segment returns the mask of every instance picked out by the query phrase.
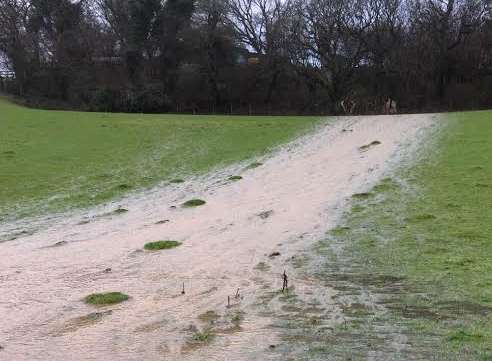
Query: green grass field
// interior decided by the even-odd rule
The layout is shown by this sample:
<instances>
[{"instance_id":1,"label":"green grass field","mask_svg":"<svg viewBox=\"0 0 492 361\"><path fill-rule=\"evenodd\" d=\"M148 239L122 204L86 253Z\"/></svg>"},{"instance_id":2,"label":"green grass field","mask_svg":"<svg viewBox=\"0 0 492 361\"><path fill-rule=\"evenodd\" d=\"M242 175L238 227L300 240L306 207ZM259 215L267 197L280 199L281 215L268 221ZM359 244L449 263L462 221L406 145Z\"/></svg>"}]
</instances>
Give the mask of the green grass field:
<instances>
[{"instance_id":1,"label":"green grass field","mask_svg":"<svg viewBox=\"0 0 492 361\"><path fill-rule=\"evenodd\" d=\"M407 338L409 354L398 355L403 359L464 360L492 360L492 127L492 112L450 114L446 120L449 124L430 147L422 152L416 164L398 171L394 177L383 180L365 197L354 197L352 209L346 215L341 226L331 231L328 238L320 243L318 250L328 261L325 269L318 272L320 278L333 284L340 292L340 297L352 302L351 306L345 305L348 317L346 324L330 336L332 347L312 348L313 357L327 353L364 358L375 350L386 352L383 345L389 345L394 335L400 334ZM379 304L390 312L382 313L376 308L367 305L367 293L372 294Z\"/></svg>"},{"instance_id":2,"label":"green grass field","mask_svg":"<svg viewBox=\"0 0 492 361\"><path fill-rule=\"evenodd\" d=\"M115 114L35 110L22 107L0 98L0 221L3 221L99 204L136 189L152 186L158 183L205 173L215 168L262 155L274 146L289 140L313 126L318 118L311 117L249 117Z\"/></svg>"}]
</instances>

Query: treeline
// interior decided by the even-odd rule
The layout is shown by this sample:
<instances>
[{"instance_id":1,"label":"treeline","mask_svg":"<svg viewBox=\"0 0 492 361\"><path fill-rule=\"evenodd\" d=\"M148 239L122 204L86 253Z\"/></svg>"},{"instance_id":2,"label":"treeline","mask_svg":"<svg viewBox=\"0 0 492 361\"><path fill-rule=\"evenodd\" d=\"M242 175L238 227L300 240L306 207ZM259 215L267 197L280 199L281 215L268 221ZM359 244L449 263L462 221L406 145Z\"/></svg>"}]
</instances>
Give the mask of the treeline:
<instances>
[{"instance_id":1,"label":"treeline","mask_svg":"<svg viewBox=\"0 0 492 361\"><path fill-rule=\"evenodd\" d=\"M379 113L388 96L397 101L400 111L431 111L492 107L492 25L491 0L81 0L0 0L0 58L15 76L0 82L6 90L31 101L97 111L283 114L342 113L341 102L351 105L344 110L356 113Z\"/></svg>"}]
</instances>

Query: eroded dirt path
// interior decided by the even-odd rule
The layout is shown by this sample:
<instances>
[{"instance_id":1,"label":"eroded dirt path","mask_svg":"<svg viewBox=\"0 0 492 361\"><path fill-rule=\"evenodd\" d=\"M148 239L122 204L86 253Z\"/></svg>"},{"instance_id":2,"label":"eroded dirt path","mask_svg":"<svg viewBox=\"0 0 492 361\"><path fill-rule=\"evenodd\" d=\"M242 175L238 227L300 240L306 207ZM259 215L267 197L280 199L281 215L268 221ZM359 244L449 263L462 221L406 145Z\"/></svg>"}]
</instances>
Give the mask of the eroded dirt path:
<instances>
[{"instance_id":1,"label":"eroded dirt path","mask_svg":"<svg viewBox=\"0 0 492 361\"><path fill-rule=\"evenodd\" d=\"M319 127L316 132L287 145L267 158L262 166L244 171L244 165L233 167L184 184L159 188L129 198L118 204L128 210L125 214L98 216L115 209L115 205L97 209L84 217L80 214L69 217L46 219L50 226L36 234L0 244L0 358L19 360L263 360L279 358L273 346L279 343L278 330L271 326L275 301L282 284L281 274L286 269L297 295L317 305L312 311L328 313L334 325L342 321L342 311L331 301L336 291L313 284L308 279L297 279L291 264L300 250L306 249L337 223L348 198L371 187L397 162L400 154L416 147L421 135L434 123L431 115L342 118ZM120 291L132 296L129 301L116 306L96 308L85 305L81 300L87 293ZM183 241L182 247L160 252L145 252L141 250L146 242L165 239ZM207 200L207 205L193 209L183 209L179 205L191 197ZM235 182L227 181L229 175L242 175L243 179ZM183 282L186 294L181 294Z\"/></svg>"}]
</instances>

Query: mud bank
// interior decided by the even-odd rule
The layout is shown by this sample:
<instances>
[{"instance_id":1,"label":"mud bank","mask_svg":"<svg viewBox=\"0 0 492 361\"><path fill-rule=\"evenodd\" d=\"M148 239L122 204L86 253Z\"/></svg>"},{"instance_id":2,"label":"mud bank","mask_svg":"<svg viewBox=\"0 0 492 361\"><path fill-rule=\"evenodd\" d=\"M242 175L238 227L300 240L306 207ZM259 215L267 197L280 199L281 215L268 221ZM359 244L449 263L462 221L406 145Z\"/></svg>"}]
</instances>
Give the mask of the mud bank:
<instances>
[{"instance_id":1,"label":"mud bank","mask_svg":"<svg viewBox=\"0 0 492 361\"><path fill-rule=\"evenodd\" d=\"M14 240L0 244L0 312L2 319L0 326L0 356L17 360L221 360L277 359L275 348L279 341L278 332L272 325L272 314L264 312L264 302L274 302L282 285L281 274L286 270L298 297L318 300L336 326L342 312L330 299L336 295L336 290L311 284L309 280L297 279L291 260L336 224L349 199L370 189L396 163L403 152L412 152L423 133L434 123L431 115L390 116L341 118L319 127L316 132L287 145L254 167L232 167L192 182L154 189L128 198L118 204L120 211L113 212L115 205L97 209L85 214L39 220L46 228L32 235L21 235ZM81 302L89 293L120 291L131 297L122 304L95 308ZM155 252L143 251L144 244L160 240L175 240L182 243L181 247ZM203 199L207 203L194 209L180 206L189 199Z\"/></svg>"}]
</instances>

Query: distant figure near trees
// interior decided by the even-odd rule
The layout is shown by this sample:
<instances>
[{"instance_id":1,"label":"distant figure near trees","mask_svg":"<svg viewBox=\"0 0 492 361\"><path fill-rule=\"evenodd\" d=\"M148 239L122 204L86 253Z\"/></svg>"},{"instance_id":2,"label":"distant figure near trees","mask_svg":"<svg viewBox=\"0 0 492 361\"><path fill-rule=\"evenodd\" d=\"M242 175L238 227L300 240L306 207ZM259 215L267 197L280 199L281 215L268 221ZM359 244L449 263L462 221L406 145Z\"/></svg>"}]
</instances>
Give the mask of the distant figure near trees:
<instances>
[{"instance_id":1,"label":"distant figure near trees","mask_svg":"<svg viewBox=\"0 0 492 361\"><path fill-rule=\"evenodd\" d=\"M393 98L389 97L388 97L385 102L383 109L384 114L388 115L391 114L398 114L397 103Z\"/></svg>"},{"instance_id":2,"label":"distant figure near trees","mask_svg":"<svg viewBox=\"0 0 492 361\"><path fill-rule=\"evenodd\" d=\"M345 115L352 115L356 106L356 102L350 97L347 97L341 101L340 105Z\"/></svg>"}]
</instances>

